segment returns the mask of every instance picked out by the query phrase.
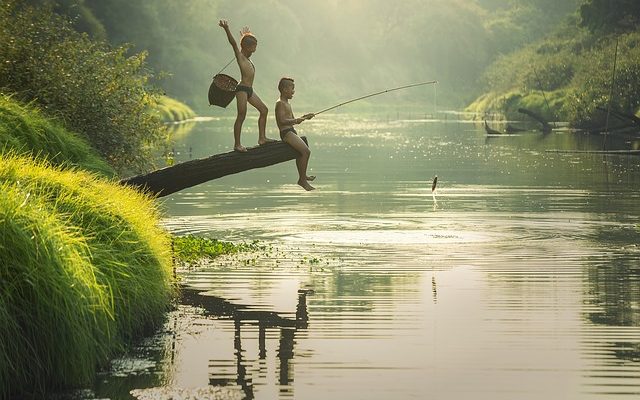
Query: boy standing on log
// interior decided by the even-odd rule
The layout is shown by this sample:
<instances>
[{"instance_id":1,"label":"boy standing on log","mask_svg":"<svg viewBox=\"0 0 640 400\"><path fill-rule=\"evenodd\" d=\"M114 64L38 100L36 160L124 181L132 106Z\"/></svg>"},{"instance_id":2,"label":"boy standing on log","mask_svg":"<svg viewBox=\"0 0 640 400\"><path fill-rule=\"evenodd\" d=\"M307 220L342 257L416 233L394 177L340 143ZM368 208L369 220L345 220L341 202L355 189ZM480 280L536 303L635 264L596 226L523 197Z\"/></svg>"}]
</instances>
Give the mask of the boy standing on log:
<instances>
[{"instance_id":1,"label":"boy standing on log","mask_svg":"<svg viewBox=\"0 0 640 400\"><path fill-rule=\"evenodd\" d=\"M295 84L292 78L282 77L278 86L280 93L280 97L275 106L276 121L279 129L281 139L289 145L301 155L296 158L296 164L299 175L299 179L297 183L307 191L316 189L308 183L316 178L315 177L306 175L309 158L311 153L309 148L305 142L298 136L296 131L292 126L301 123L305 120L313 118L316 114L310 113L298 118L294 117L291 106L289 102L295 92Z\"/></svg>"},{"instance_id":2,"label":"boy standing on log","mask_svg":"<svg viewBox=\"0 0 640 400\"><path fill-rule=\"evenodd\" d=\"M255 75L255 67L250 59L251 55L256 51L257 45L257 40L248 27L244 27L241 31L240 49L239 49L226 20L220 20L218 25L225 30L228 40L232 47L241 72L241 79L236 88L237 112L237 116L234 126L234 150L240 152L246 152L247 150L241 143L240 139L242 127L247 111L247 103L251 104L259 111L260 115L258 121L259 137L258 144L262 145L268 142L274 142L275 140L266 137L266 123L268 111L266 106L254 91L252 87Z\"/></svg>"}]
</instances>

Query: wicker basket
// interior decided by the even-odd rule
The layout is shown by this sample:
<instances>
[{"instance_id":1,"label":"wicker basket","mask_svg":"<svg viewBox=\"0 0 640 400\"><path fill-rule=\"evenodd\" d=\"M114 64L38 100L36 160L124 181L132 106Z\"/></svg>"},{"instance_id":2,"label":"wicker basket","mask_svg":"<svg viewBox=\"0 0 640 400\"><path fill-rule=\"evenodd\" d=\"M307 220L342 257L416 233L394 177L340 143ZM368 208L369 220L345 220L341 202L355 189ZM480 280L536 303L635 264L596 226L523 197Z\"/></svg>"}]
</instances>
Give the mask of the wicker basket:
<instances>
[{"instance_id":1,"label":"wicker basket","mask_svg":"<svg viewBox=\"0 0 640 400\"><path fill-rule=\"evenodd\" d=\"M214 76L208 94L209 105L216 105L224 108L234 99L236 92L236 87L238 83L234 78L225 74L218 74Z\"/></svg>"}]
</instances>

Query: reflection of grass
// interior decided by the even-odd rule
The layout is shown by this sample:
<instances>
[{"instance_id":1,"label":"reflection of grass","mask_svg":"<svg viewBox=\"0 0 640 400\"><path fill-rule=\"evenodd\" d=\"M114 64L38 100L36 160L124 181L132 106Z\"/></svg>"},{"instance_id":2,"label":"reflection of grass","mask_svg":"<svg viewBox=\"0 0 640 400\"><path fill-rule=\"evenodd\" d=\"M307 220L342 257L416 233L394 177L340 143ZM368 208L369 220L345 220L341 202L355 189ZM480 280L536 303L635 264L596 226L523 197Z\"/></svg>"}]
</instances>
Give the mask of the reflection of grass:
<instances>
[{"instance_id":1,"label":"reflection of grass","mask_svg":"<svg viewBox=\"0 0 640 400\"><path fill-rule=\"evenodd\" d=\"M173 238L174 254L181 262L191 263L203 259L211 259L222 255L233 254L245 251L252 251L263 250L265 246L260 246L257 241L247 244L246 243L236 244L230 242L226 242L215 239L211 239L190 235L178 237Z\"/></svg>"}]
</instances>

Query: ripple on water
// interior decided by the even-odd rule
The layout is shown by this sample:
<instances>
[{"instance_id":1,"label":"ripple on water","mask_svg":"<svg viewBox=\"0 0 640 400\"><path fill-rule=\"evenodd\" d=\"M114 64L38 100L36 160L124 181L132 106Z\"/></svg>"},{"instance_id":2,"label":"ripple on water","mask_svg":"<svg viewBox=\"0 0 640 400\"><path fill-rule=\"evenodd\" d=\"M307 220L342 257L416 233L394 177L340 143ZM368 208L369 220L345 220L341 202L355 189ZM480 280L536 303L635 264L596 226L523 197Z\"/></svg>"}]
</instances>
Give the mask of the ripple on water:
<instances>
[{"instance_id":1,"label":"ripple on water","mask_svg":"<svg viewBox=\"0 0 640 400\"><path fill-rule=\"evenodd\" d=\"M320 231L304 232L292 235L291 240L302 242L325 243L334 243L345 245L365 243L370 244L409 245L424 244L434 244L441 243L445 244L456 243L476 243L489 241L495 239L497 234L491 234L480 232L444 230L342 230L338 231L330 230Z\"/></svg>"}]
</instances>

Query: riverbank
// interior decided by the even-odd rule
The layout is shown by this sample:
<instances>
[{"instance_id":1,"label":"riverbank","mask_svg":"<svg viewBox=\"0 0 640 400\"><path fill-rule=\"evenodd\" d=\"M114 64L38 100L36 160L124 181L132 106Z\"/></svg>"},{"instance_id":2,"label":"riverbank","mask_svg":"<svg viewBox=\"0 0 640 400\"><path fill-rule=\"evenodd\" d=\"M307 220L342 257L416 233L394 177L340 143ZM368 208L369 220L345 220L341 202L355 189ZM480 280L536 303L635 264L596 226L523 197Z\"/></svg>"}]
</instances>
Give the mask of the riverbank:
<instances>
[{"instance_id":1,"label":"riverbank","mask_svg":"<svg viewBox=\"0 0 640 400\"><path fill-rule=\"evenodd\" d=\"M636 29L630 32L604 34L600 32L590 32L579 27L575 22L570 20L542 39L497 59L486 71L482 80L486 83L484 93L469 104L466 111L483 115L500 114L507 120L519 120L524 117L518 110L523 108L541 115L547 121L567 121L573 128L592 129L620 126L635 126L630 118L619 118L620 113L638 117L640 113L638 94L640 86L640 49L636 44L640 38L640 32ZM615 113L608 118L607 110Z\"/></svg>"},{"instance_id":2,"label":"riverbank","mask_svg":"<svg viewBox=\"0 0 640 400\"><path fill-rule=\"evenodd\" d=\"M173 271L170 236L160 225L160 211L154 199L117 183L113 169L81 138L44 116L37 109L19 104L6 96L0 97L0 136L3 151L0 156L0 232L2 239L0 252L0 354L0 396L39 396L53 389L77 386L91 382L97 369L140 337L159 327L176 294L176 286Z\"/></svg>"}]
</instances>

